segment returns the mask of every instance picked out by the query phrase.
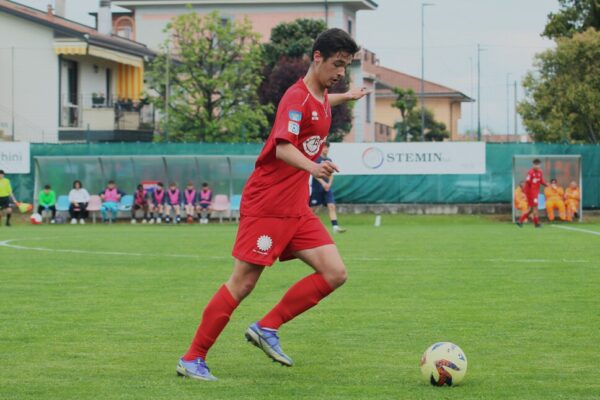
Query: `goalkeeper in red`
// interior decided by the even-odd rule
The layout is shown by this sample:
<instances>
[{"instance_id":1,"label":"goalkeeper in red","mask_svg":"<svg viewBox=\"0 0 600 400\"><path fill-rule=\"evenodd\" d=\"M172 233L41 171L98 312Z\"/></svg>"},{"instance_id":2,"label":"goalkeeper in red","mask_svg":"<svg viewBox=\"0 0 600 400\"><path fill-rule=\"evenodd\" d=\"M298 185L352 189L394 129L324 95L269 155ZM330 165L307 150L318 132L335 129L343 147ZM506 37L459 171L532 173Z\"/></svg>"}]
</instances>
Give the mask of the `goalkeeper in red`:
<instances>
[{"instance_id":1,"label":"goalkeeper in red","mask_svg":"<svg viewBox=\"0 0 600 400\"><path fill-rule=\"evenodd\" d=\"M523 222L531 215L536 228L541 227L539 220L538 209L538 198L540 189L540 185L549 186L544 180L542 171L540 166L542 162L538 159L533 159L533 166L529 171L526 178L524 192L527 198L529 210L521 215L517 223L519 227L523 227Z\"/></svg>"},{"instance_id":2,"label":"goalkeeper in red","mask_svg":"<svg viewBox=\"0 0 600 400\"><path fill-rule=\"evenodd\" d=\"M242 300L250 294L264 270L278 259L282 261L298 258L312 268L313 272L290 287L278 304L259 320L249 326L245 333L247 339L274 360L285 366L293 366L293 360L284 353L279 343L278 330L281 326L314 306L346 281L346 268L330 235L308 206L309 195L307 182L309 175L319 179L328 179L338 169L332 162L326 161L319 164L315 162L327 137L331 123L331 107L364 96L364 88L352 90L345 93L328 95L328 89L344 77L346 68L359 48L347 33L339 29L331 29L322 33L314 42L311 56L312 62L307 74L288 89L279 103L273 128L256 162L255 169L245 186L242 196L240 224L233 250L234 268L229 280L221 286L205 307L200 324L187 353L180 359L176 369L178 374L201 380L216 380L205 363L207 353L229 321L231 315Z\"/></svg>"}]
</instances>

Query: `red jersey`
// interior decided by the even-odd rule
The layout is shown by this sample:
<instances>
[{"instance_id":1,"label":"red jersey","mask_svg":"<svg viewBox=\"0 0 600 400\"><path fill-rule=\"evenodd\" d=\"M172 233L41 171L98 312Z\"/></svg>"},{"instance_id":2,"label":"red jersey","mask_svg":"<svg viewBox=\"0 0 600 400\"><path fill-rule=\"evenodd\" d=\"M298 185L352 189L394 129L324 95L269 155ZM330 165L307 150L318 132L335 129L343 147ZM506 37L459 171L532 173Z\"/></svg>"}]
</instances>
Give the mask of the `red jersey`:
<instances>
[{"instance_id":1,"label":"red jersey","mask_svg":"<svg viewBox=\"0 0 600 400\"><path fill-rule=\"evenodd\" d=\"M525 187L525 193L531 197L539 195L540 186L542 183L545 187L547 185L543 178L543 174L541 170L533 168L529 170L526 178Z\"/></svg>"},{"instance_id":2,"label":"red jersey","mask_svg":"<svg viewBox=\"0 0 600 400\"><path fill-rule=\"evenodd\" d=\"M331 123L331 109L326 91L323 104L312 96L301 78L286 91L278 106L276 117L272 130L255 164L255 169L246 184L242 195L241 216L282 217L298 217L311 213L308 203L309 193L308 172L295 168L276 158L276 145L283 141L291 143L308 158L314 161L321 154L321 145L325 142Z\"/></svg>"}]
</instances>

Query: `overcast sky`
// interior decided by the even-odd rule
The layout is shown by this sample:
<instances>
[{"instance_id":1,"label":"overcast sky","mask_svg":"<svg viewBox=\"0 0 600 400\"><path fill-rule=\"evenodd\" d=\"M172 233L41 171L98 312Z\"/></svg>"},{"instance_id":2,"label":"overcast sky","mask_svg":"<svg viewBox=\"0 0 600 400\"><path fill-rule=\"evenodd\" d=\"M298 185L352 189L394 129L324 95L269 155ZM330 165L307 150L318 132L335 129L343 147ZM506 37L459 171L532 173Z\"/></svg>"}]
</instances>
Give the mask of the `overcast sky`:
<instances>
[{"instance_id":1,"label":"overcast sky","mask_svg":"<svg viewBox=\"0 0 600 400\"><path fill-rule=\"evenodd\" d=\"M549 13L558 9L558 0L427 0L436 5L425 8L425 79L456 89L473 98L477 99L477 43L481 44L484 50L481 54L481 124L496 133L507 133L507 102L506 85L507 73L511 84L516 80L520 82L527 70L531 69L534 55L553 46L553 42L540 37ZM420 33L421 25L421 0L374 0L380 5L376 11L362 11L357 14L357 37L360 45L377 53L382 65L421 77ZM93 19L86 13L96 10L100 0L67 0L67 18L93 25ZM459 126L461 132L477 126L477 103L465 103ZM55 0L18 0L22 3L42 8ZM510 131L514 133L513 114L514 107L512 86L509 93ZM525 132L519 120L519 133ZM519 87L518 94L521 99L523 94Z\"/></svg>"}]
</instances>

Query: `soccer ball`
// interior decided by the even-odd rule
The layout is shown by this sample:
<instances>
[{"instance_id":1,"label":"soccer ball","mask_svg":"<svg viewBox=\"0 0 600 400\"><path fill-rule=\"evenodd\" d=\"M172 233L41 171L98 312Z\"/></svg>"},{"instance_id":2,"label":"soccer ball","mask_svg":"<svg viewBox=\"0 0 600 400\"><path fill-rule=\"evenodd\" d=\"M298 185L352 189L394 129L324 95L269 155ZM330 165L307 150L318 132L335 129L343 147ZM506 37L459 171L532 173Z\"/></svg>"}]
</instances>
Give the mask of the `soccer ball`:
<instances>
[{"instance_id":1,"label":"soccer ball","mask_svg":"<svg viewBox=\"0 0 600 400\"><path fill-rule=\"evenodd\" d=\"M467 358L463 351L455 344L448 342L440 342L434 344L427 349L422 356L420 366L422 374L426 381L435 386L442 386L446 385L450 386L459 384L463 379L467 370Z\"/></svg>"},{"instance_id":2,"label":"soccer ball","mask_svg":"<svg viewBox=\"0 0 600 400\"><path fill-rule=\"evenodd\" d=\"M35 213L31 215L30 220L31 224L37 225L42 223L42 217L39 213Z\"/></svg>"}]
</instances>

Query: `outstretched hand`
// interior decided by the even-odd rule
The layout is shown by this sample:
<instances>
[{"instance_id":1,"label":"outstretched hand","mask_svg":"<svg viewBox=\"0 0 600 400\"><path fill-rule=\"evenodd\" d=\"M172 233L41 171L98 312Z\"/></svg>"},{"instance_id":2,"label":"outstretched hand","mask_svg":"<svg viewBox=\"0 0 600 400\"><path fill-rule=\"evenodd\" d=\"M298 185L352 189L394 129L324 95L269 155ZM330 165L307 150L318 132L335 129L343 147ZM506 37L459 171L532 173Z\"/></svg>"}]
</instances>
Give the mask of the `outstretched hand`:
<instances>
[{"instance_id":1,"label":"outstretched hand","mask_svg":"<svg viewBox=\"0 0 600 400\"><path fill-rule=\"evenodd\" d=\"M362 86L364 87L358 87L352 88L344 94L346 95L348 100L357 100L361 98L367 94L369 92L366 87Z\"/></svg>"}]
</instances>

